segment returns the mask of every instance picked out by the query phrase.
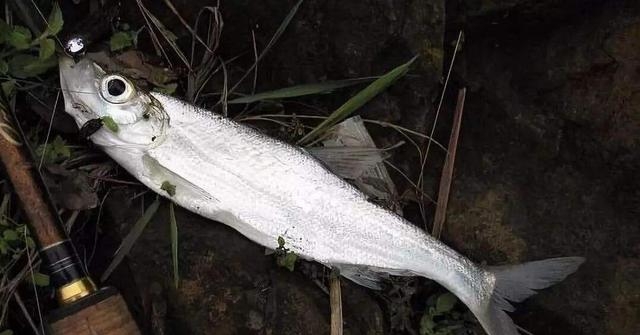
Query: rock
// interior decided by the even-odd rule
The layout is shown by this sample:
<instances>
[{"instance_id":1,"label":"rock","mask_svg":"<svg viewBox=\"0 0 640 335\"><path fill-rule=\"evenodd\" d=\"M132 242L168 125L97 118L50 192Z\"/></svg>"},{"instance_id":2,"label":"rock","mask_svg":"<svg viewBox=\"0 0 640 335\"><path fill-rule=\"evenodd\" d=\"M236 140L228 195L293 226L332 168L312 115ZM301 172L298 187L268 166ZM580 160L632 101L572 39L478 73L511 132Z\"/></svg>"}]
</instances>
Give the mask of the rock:
<instances>
[{"instance_id":1,"label":"rock","mask_svg":"<svg viewBox=\"0 0 640 335\"><path fill-rule=\"evenodd\" d=\"M638 98L635 92L640 80L640 60L637 56L640 8L636 2L567 1L556 9L543 0L537 10L524 16L516 5L509 15L470 18L464 46L457 69L458 79L470 86L463 123L445 240L477 261L498 264L582 254L588 260L578 272L562 283L529 299L514 317L516 322L535 334L630 334L636 332L631 325L640 323L639 315L629 308L636 302L633 291L626 284L639 265L627 259L639 257L640 228L637 224L637 207L640 191L636 176L640 172ZM491 233L495 227L500 227L499 234Z\"/></svg>"}]
</instances>

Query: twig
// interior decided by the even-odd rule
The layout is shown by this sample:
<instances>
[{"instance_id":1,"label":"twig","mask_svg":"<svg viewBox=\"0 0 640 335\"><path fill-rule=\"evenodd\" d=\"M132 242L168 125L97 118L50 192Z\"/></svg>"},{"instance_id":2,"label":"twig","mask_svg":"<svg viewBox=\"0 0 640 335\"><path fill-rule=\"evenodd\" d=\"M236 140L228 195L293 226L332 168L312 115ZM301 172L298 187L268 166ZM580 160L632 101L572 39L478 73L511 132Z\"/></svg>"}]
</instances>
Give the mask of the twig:
<instances>
[{"instance_id":1,"label":"twig","mask_svg":"<svg viewBox=\"0 0 640 335\"><path fill-rule=\"evenodd\" d=\"M402 127L395 124L383 121L362 118L364 122L378 125L382 127L390 127L397 131L403 131L416 136L427 140L433 143L444 151L446 152L447 148L443 145L434 139L428 136L417 131ZM241 118L234 119L235 121L242 122L251 120L260 119L259 120L265 117L276 118L289 118L312 119L319 119L323 120L327 118L326 116L303 115L293 114L262 114L258 116L249 116Z\"/></svg>"},{"instance_id":2,"label":"twig","mask_svg":"<svg viewBox=\"0 0 640 335\"><path fill-rule=\"evenodd\" d=\"M435 213L432 235L436 238L440 238L445 220L454 167L456 153L465 99L466 89L464 88L459 90L452 129L449 142L448 151L442 172L439 188L437 205Z\"/></svg>"},{"instance_id":3,"label":"twig","mask_svg":"<svg viewBox=\"0 0 640 335\"><path fill-rule=\"evenodd\" d=\"M443 87L434 119L429 138L433 138L437 122L444 98L451 74L455 61L458 50L463 37L462 31L460 31L457 39L455 47ZM424 184L424 179L423 177L426 164L430 150L432 140L427 141L427 145L422 163L421 164L421 168L418 180L416 184L422 188ZM423 199L421 195L419 205L420 203L420 211L426 226L426 221L423 203Z\"/></svg>"},{"instance_id":4,"label":"twig","mask_svg":"<svg viewBox=\"0 0 640 335\"><path fill-rule=\"evenodd\" d=\"M343 335L342 303L341 298L341 287L340 276L336 271L332 271L331 275L329 276L330 286L330 295L331 317L331 335Z\"/></svg>"},{"instance_id":5,"label":"twig","mask_svg":"<svg viewBox=\"0 0 640 335\"><path fill-rule=\"evenodd\" d=\"M258 64L275 43L277 42L284 31L298 10L303 1L304 0L299 0L290 11L271 38L256 60L253 64L243 75L229 91L230 94L234 92L238 87L255 68L257 68Z\"/></svg>"},{"instance_id":6,"label":"twig","mask_svg":"<svg viewBox=\"0 0 640 335\"><path fill-rule=\"evenodd\" d=\"M164 0L164 2L179 20L186 29L190 32L193 37L205 47L208 52L213 54L214 52L197 34L197 33L194 28L191 27L180 14L173 4L168 0Z\"/></svg>"},{"instance_id":7,"label":"twig","mask_svg":"<svg viewBox=\"0 0 640 335\"><path fill-rule=\"evenodd\" d=\"M25 228L24 232L24 236L28 265L31 277L34 293L38 314L41 332L44 335L44 321L39 300L37 287L36 286L35 275L33 269L33 264L29 250L29 246L27 242L26 244L27 238L27 231Z\"/></svg>"},{"instance_id":8,"label":"twig","mask_svg":"<svg viewBox=\"0 0 640 335\"><path fill-rule=\"evenodd\" d=\"M47 150L48 141L50 136L57 107L60 95L60 91L57 92L57 93L55 102L52 111L51 119L50 120L48 130L46 135L41 158L38 167L38 171L40 171L44 162L45 154Z\"/></svg>"},{"instance_id":9,"label":"twig","mask_svg":"<svg viewBox=\"0 0 640 335\"><path fill-rule=\"evenodd\" d=\"M18 292L14 292L13 295L14 299L20 308L32 329L34 333L34 334L39 335L41 334L31 317L22 300Z\"/></svg>"}]
</instances>

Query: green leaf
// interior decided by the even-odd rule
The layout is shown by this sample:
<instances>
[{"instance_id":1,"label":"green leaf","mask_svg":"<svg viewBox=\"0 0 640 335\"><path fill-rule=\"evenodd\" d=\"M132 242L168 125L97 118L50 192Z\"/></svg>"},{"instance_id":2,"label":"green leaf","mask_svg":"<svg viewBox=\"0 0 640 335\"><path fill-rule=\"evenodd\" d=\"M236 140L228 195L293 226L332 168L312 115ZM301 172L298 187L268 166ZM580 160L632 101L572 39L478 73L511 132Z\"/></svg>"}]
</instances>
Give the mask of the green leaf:
<instances>
[{"instance_id":1,"label":"green leaf","mask_svg":"<svg viewBox=\"0 0 640 335\"><path fill-rule=\"evenodd\" d=\"M60 162L71 157L71 152L65 141L58 135L54 139L54 140L47 144L43 144L39 146L36 150L36 154L41 157L45 156L44 157L44 162L49 163L55 163Z\"/></svg>"},{"instance_id":2,"label":"green leaf","mask_svg":"<svg viewBox=\"0 0 640 335\"><path fill-rule=\"evenodd\" d=\"M160 199L156 197L156 200L147 208L142 216L137 221L122 241L115 254L113 259L101 277L99 281L104 282L121 262L131 249L157 211L160 205Z\"/></svg>"},{"instance_id":3,"label":"green leaf","mask_svg":"<svg viewBox=\"0 0 640 335\"><path fill-rule=\"evenodd\" d=\"M387 88L397 80L406 74L411 65L417 57L414 57L409 61L393 69L377 79L346 102L325 119L325 120L297 142L300 145L309 144L319 136L333 126L346 118L352 113L361 107Z\"/></svg>"},{"instance_id":4,"label":"green leaf","mask_svg":"<svg viewBox=\"0 0 640 335\"><path fill-rule=\"evenodd\" d=\"M276 249L276 261L279 266L284 267L292 271L294 270L295 263L298 257L295 253L288 250L285 246L285 241L283 237L279 236L277 241L279 246Z\"/></svg>"},{"instance_id":5,"label":"green leaf","mask_svg":"<svg viewBox=\"0 0 640 335\"><path fill-rule=\"evenodd\" d=\"M113 51L117 51L129 47L133 45L133 39L130 33L126 32L117 32L111 37L110 42L110 50Z\"/></svg>"},{"instance_id":6,"label":"green leaf","mask_svg":"<svg viewBox=\"0 0 640 335\"><path fill-rule=\"evenodd\" d=\"M153 90L153 91L161 93L167 95L173 95L178 86L177 83L171 83L164 85L155 87Z\"/></svg>"},{"instance_id":7,"label":"green leaf","mask_svg":"<svg viewBox=\"0 0 640 335\"><path fill-rule=\"evenodd\" d=\"M174 284L176 288L178 287L180 278L179 277L178 248L178 232L177 221L175 217L175 213L174 206L173 202L170 202L169 206L170 228L171 246L172 256L173 274Z\"/></svg>"},{"instance_id":8,"label":"green leaf","mask_svg":"<svg viewBox=\"0 0 640 335\"><path fill-rule=\"evenodd\" d=\"M50 57L44 60L31 55L19 54L21 55L15 55L9 62L9 72L12 76L23 79L37 76L46 72L57 65L57 61L56 57Z\"/></svg>"},{"instance_id":9,"label":"green leaf","mask_svg":"<svg viewBox=\"0 0 640 335\"><path fill-rule=\"evenodd\" d=\"M172 197L175 195L176 191L176 186L172 184L168 181L163 181L163 183L161 185L161 189L165 191Z\"/></svg>"},{"instance_id":10,"label":"green leaf","mask_svg":"<svg viewBox=\"0 0 640 335\"><path fill-rule=\"evenodd\" d=\"M62 13L58 3L54 1L52 10L49 16L47 21L48 25L44 33L40 38L42 38L58 34L62 29L64 23Z\"/></svg>"},{"instance_id":11,"label":"green leaf","mask_svg":"<svg viewBox=\"0 0 640 335\"><path fill-rule=\"evenodd\" d=\"M103 125L111 131L115 133L116 133L119 131L119 127L117 123L114 121L112 117L108 116L103 116L101 119L103 123Z\"/></svg>"},{"instance_id":12,"label":"green leaf","mask_svg":"<svg viewBox=\"0 0 640 335\"><path fill-rule=\"evenodd\" d=\"M355 85L373 80L376 78L363 78L334 81L330 81L318 83L298 85L289 87L255 94L238 98L228 101L229 104L245 104L265 100L273 100L311 95L329 93L337 89Z\"/></svg>"},{"instance_id":13,"label":"green leaf","mask_svg":"<svg viewBox=\"0 0 640 335\"><path fill-rule=\"evenodd\" d=\"M12 31L8 33L7 39L8 43L12 46L18 50L28 49L30 46L32 38L32 35L29 29L25 28L26 27L15 25Z\"/></svg>"},{"instance_id":14,"label":"green leaf","mask_svg":"<svg viewBox=\"0 0 640 335\"><path fill-rule=\"evenodd\" d=\"M0 60L0 74L6 74L8 72L9 68L8 64L5 60L1 59Z\"/></svg>"},{"instance_id":15,"label":"green leaf","mask_svg":"<svg viewBox=\"0 0 640 335\"><path fill-rule=\"evenodd\" d=\"M295 267L295 264L298 258L296 254L292 252L287 252L286 254L278 257L277 259L277 263L279 266L287 268L290 271L294 271Z\"/></svg>"},{"instance_id":16,"label":"green leaf","mask_svg":"<svg viewBox=\"0 0 640 335\"><path fill-rule=\"evenodd\" d=\"M14 334L12 330L8 329L6 330L5 330L1 332L0 331L0 335L12 335Z\"/></svg>"},{"instance_id":17,"label":"green leaf","mask_svg":"<svg viewBox=\"0 0 640 335\"><path fill-rule=\"evenodd\" d=\"M9 246L5 240L4 239L0 239L0 253L1 255L5 255L7 254L9 250Z\"/></svg>"},{"instance_id":18,"label":"green leaf","mask_svg":"<svg viewBox=\"0 0 640 335\"><path fill-rule=\"evenodd\" d=\"M15 241L19 239L18 235L15 230L10 229L8 229L3 232L3 239L6 241Z\"/></svg>"},{"instance_id":19,"label":"green leaf","mask_svg":"<svg viewBox=\"0 0 640 335\"><path fill-rule=\"evenodd\" d=\"M4 20L0 19L0 44L5 43L12 29Z\"/></svg>"},{"instance_id":20,"label":"green leaf","mask_svg":"<svg viewBox=\"0 0 640 335\"><path fill-rule=\"evenodd\" d=\"M444 293L437 298L436 305L436 312L439 314L445 313L451 311L455 305L457 301L457 300L456 296L450 293Z\"/></svg>"},{"instance_id":21,"label":"green leaf","mask_svg":"<svg viewBox=\"0 0 640 335\"><path fill-rule=\"evenodd\" d=\"M14 91L16 82L14 81L16 80L9 80L1 83L0 84L2 91L2 92L6 98L10 97L11 95Z\"/></svg>"},{"instance_id":22,"label":"green leaf","mask_svg":"<svg viewBox=\"0 0 640 335\"><path fill-rule=\"evenodd\" d=\"M45 60L53 55L55 51L55 41L50 38L46 38L39 41L39 56L40 60Z\"/></svg>"},{"instance_id":23,"label":"green leaf","mask_svg":"<svg viewBox=\"0 0 640 335\"><path fill-rule=\"evenodd\" d=\"M26 240L26 244L29 249L35 249L36 245L34 241L31 237L27 236Z\"/></svg>"},{"instance_id":24,"label":"green leaf","mask_svg":"<svg viewBox=\"0 0 640 335\"><path fill-rule=\"evenodd\" d=\"M50 279L48 275L43 274L39 272L35 272L33 275L33 279L34 283L38 286L43 287L49 286L50 282Z\"/></svg>"},{"instance_id":25,"label":"green leaf","mask_svg":"<svg viewBox=\"0 0 640 335\"><path fill-rule=\"evenodd\" d=\"M434 334L434 330L436 326L436 324L432 318L432 317L427 314L424 314L421 319L420 322L420 334L423 335L430 335Z\"/></svg>"}]
</instances>

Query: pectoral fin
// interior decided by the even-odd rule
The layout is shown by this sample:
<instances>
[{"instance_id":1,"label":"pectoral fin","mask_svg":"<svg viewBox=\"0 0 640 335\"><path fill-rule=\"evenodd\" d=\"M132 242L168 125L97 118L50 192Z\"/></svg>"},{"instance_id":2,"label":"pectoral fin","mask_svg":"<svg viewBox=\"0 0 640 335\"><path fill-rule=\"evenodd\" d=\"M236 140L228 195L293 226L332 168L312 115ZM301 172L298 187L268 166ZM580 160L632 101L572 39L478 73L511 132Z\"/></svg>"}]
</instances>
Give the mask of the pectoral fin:
<instances>
[{"instance_id":1,"label":"pectoral fin","mask_svg":"<svg viewBox=\"0 0 640 335\"><path fill-rule=\"evenodd\" d=\"M142 157L145 170L144 175L149 183L157 187L153 188L158 192L165 192L161 195L172 197L166 190L162 190L161 187L164 183L168 183L175 187L175 196L183 197L187 199L195 199L217 201L210 193L198 186L185 179L179 175L166 168L157 160L149 155L147 154Z\"/></svg>"}]
</instances>

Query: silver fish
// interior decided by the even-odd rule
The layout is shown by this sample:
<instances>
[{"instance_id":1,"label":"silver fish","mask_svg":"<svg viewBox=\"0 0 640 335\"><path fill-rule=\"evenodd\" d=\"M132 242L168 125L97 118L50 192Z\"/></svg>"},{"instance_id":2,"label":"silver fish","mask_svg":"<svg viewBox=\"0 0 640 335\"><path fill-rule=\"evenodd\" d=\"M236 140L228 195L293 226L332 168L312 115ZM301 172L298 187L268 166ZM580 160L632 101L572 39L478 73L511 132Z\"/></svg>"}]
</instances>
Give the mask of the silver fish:
<instances>
[{"instance_id":1,"label":"silver fish","mask_svg":"<svg viewBox=\"0 0 640 335\"><path fill-rule=\"evenodd\" d=\"M262 134L248 127L163 94L139 90L125 76L107 73L90 60L84 59L77 63L66 57L60 61L60 76L66 110L81 127L90 120L108 117L118 126L103 127L91 135L90 139L142 183L159 194L170 197L161 187L165 181L175 185L175 193L170 199L184 208L208 218L228 225L253 241L271 249L278 248L278 237L283 237L287 247L300 256L340 269L343 276L368 287L378 287L381 278L386 275L421 276L437 281L464 302L490 335L512 335L518 333L516 326L506 313L515 310L509 302L518 302L559 281L575 271L584 260L580 257L564 257L500 267L480 267L396 214L368 201L366 196L348 183L333 174L305 151Z\"/></svg>"}]
</instances>

